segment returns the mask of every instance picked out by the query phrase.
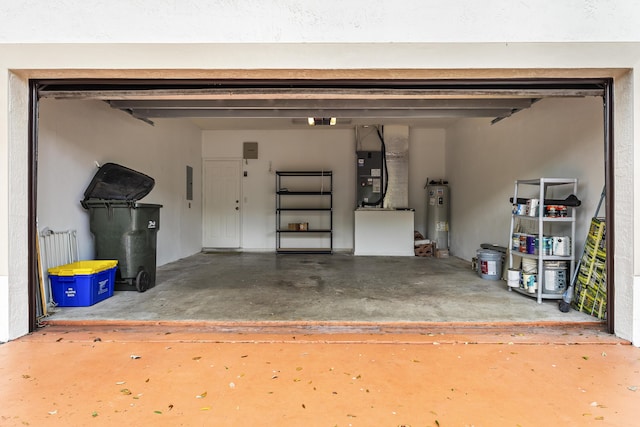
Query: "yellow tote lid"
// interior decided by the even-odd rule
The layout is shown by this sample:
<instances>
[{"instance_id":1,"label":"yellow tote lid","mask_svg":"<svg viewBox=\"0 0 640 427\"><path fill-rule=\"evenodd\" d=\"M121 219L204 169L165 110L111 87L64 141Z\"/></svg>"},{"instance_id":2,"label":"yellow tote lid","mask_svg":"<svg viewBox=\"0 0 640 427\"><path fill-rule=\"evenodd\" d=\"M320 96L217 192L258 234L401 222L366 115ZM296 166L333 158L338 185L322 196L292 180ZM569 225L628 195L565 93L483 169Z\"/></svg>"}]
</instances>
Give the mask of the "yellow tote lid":
<instances>
[{"instance_id":1,"label":"yellow tote lid","mask_svg":"<svg viewBox=\"0 0 640 427\"><path fill-rule=\"evenodd\" d=\"M89 261L80 261L73 263L51 268L48 269L48 273L52 275L63 276L88 275L94 274L117 266L118 262L117 260L91 260Z\"/></svg>"}]
</instances>

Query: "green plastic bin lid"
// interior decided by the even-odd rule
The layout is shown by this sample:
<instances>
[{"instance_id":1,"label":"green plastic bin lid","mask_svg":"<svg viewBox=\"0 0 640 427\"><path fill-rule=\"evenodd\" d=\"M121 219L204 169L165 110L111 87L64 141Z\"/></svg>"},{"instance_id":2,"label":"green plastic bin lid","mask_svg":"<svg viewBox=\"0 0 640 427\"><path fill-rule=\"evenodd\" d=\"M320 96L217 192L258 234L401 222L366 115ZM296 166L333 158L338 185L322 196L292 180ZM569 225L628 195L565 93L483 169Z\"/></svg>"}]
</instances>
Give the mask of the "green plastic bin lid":
<instances>
[{"instance_id":1,"label":"green plastic bin lid","mask_svg":"<svg viewBox=\"0 0 640 427\"><path fill-rule=\"evenodd\" d=\"M86 261L80 261L48 269L48 273L51 275L64 276L87 275L95 274L112 268L117 266L118 262L117 260L90 260Z\"/></svg>"}]
</instances>

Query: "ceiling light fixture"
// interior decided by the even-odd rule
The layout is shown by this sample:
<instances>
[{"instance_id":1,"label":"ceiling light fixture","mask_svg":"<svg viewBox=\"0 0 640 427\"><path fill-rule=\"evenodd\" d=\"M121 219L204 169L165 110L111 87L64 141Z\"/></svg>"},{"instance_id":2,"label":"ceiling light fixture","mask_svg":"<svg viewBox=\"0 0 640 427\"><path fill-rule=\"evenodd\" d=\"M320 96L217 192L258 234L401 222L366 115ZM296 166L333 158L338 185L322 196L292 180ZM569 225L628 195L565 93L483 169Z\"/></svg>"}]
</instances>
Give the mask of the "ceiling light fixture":
<instances>
[{"instance_id":1,"label":"ceiling light fixture","mask_svg":"<svg viewBox=\"0 0 640 427\"><path fill-rule=\"evenodd\" d=\"M324 118L320 118L308 117L308 124L311 126L317 126L315 125L322 126L332 126L336 125L337 121L337 117Z\"/></svg>"}]
</instances>

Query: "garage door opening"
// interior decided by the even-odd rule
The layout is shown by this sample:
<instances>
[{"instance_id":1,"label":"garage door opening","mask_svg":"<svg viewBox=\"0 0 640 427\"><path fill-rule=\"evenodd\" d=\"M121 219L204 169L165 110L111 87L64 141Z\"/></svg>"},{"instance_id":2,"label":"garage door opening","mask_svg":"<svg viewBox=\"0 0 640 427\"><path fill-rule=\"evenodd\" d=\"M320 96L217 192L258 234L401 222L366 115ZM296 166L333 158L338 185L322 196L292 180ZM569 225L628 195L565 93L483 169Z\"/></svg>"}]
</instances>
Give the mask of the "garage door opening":
<instances>
[{"instance_id":1,"label":"garage door opening","mask_svg":"<svg viewBox=\"0 0 640 427\"><path fill-rule=\"evenodd\" d=\"M32 174L32 236L36 238L35 217L42 222L44 212L60 211L48 218L65 216L69 209L73 218L86 215L79 206L65 207L81 193L91 177L92 161L117 160L135 168L153 172L159 182L153 201L168 201L171 209L159 232L159 257L164 265L202 249L202 200L186 201L184 194L184 170L187 165L202 174L202 160L236 159L243 173L238 180L243 189L239 203L242 207L241 249L247 254L273 248L274 170L333 166L342 190L342 203L334 208L341 227L338 249L353 250L353 194L355 190L354 159L334 160L356 150L345 141L354 142L354 127L377 125L388 128L408 129L413 180L424 185L426 178L448 178L452 191L452 255L469 263L479 243L488 242L506 245L509 230L498 212L512 209L505 195L512 194L513 180L553 175L578 175L596 167L603 172L599 182L587 173L580 183L586 206L594 206L605 182L607 230L611 230L612 208L611 127L612 83L607 79L540 80L468 80L446 81L400 80L233 80L199 81L108 80L92 81L46 80L33 82L32 148L34 160ZM594 138L592 127L582 136L574 123L576 111L596 112L599 150L583 149L567 142L570 135L577 140ZM414 184L410 190L419 227L424 227L424 190ZM607 267L607 323L611 332L613 323L613 270ZM343 120L334 127L308 129L306 117L335 117ZM258 142L258 159L243 159L236 149L244 142ZM56 167L68 171L69 181L45 182L43 177ZM526 121L547 129L536 142ZM35 324L37 283L34 278L31 287L32 312ZM607 264L613 257L613 233L607 232ZM585 207L580 214L582 232L589 226L584 222L594 214ZM558 111L569 112L546 126L543 122ZM85 220L79 220L86 246L90 241ZM306 260L307 267L322 269L321 260ZM69 139L61 127L78 126ZM158 161L157 152L165 152L166 165ZM535 310L536 304L525 296L518 296ZM195 227L188 226L194 219L201 224ZM586 156L581 167L576 159ZM388 267L402 272L405 267ZM365 309L362 321L369 321ZM272 264L284 262L276 257ZM37 123L35 112L42 113ZM120 135L121 141L109 138ZM361 308L368 303L360 299Z\"/></svg>"}]
</instances>

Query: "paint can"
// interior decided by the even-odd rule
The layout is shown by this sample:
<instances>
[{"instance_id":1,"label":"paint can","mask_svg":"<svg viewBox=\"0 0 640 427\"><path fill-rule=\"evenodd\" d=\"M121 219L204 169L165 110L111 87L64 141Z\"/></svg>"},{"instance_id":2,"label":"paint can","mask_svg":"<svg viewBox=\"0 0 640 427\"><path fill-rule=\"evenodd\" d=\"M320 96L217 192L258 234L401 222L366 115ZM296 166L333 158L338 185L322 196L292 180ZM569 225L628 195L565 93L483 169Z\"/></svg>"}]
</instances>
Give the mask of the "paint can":
<instances>
[{"instance_id":1,"label":"paint can","mask_svg":"<svg viewBox=\"0 0 640 427\"><path fill-rule=\"evenodd\" d=\"M511 247L512 251L519 251L520 249L520 239L521 233L513 233L512 236L512 243Z\"/></svg>"},{"instance_id":2,"label":"paint can","mask_svg":"<svg viewBox=\"0 0 640 427\"><path fill-rule=\"evenodd\" d=\"M535 293L537 289L537 275L535 274L524 274L523 272L522 279L523 289L525 290L529 293Z\"/></svg>"},{"instance_id":3,"label":"paint can","mask_svg":"<svg viewBox=\"0 0 640 427\"><path fill-rule=\"evenodd\" d=\"M500 280L502 269L502 254L496 251L483 249L477 250L478 268L478 273L483 279L494 280Z\"/></svg>"},{"instance_id":4,"label":"paint can","mask_svg":"<svg viewBox=\"0 0 640 427\"><path fill-rule=\"evenodd\" d=\"M553 253L553 238L549 236L543 236L542 245L542 255L552 255Z\"/></svg>"},{"instance_id":5,"label":"paint can","mask_svg":"<svg viewBox=\"0 0 640 427\"><path fill-rule=\"evenodd\" d=\"M529 254L536 254L536 236L532 235L527 235L526 240L526 253Z\"/></svg>"},{"instance_id":6,"label":"paint can","mask_svg":"<svg viewBox=\"0 0 640 427\"><path fill-rule=\"evenodd\" d=\"M512 213L515 215L526 215L527 211L527 205L525 204L514 204L512 208Z\"/></svg>"},{"instance_id":7,"label":"paint can","mask_svg":"<svg viewBox=\"0 0 640 427\"><path fill-rule=\"evenodd\" d=\"M567 272L566 263L562 262L545 262L544 267L544 276L543 289L544 293L555 294L563 294L567 286Z\"/></svg>"},{"instance_id":8,"label":"paint can","mask_svg":"<svg viewBox=\"0 0 640 427\"><path fill-rule=\"evenodd\" d=\"M537 272L537 260L533 259L523 258L522 261L522 270L523 274L525 273L532 274L536 274Z\"/></svg>"},{"instance_id":9,"label":"paint can","mask_svg":"<svg viewBox=\"0 0 640 427\"><path fill-rule=\"evenodd\" d=\"M526 211L528 216L532 216L533 217L538 216L539 210L539 199L529 199L527 202L527 209Z\"/></svg>"},{"instance_id":10,"label":"paint can","mask_svg":"<svg viewBox=\"0 0 640 427\"><path fill-rule=\"evenodd\" d=\"M519 251L519 252L526 253L527 253L527 236L529 235L522 233L524 234L520 234Z\"/></svg>"},{"instance_id":11,"label":"paint can","mask_svg":"<svg viewBox=\"0 0 640 427\"><path fill-rule=\"evenodd\" d=\"M546 206L545 207L545 216L554 218L557 217L566 217L567 215L567 207L563 205L548 205Z\"/></svg>"},{"instance_id":12,"label":"paint can","mask_svg":"<svg viewBox=\"0 0 640 427\"><path fill-rule=\"evenodd\" d=\"M559 256L571 256L571 240L569 236L553 236L553 243L552 254Z\"/></svg>"},{"instance_id":13,"label":"paint can","mask_svg":"<svg viewBox=\"0 0 640 427\"><path fill-rule=\"evenodd\" d=\"M519 269L509 268L507 277L508 279L507 281L508 287L520 287L521 283L521 272Z\"/></svg>"}]
</instances>

